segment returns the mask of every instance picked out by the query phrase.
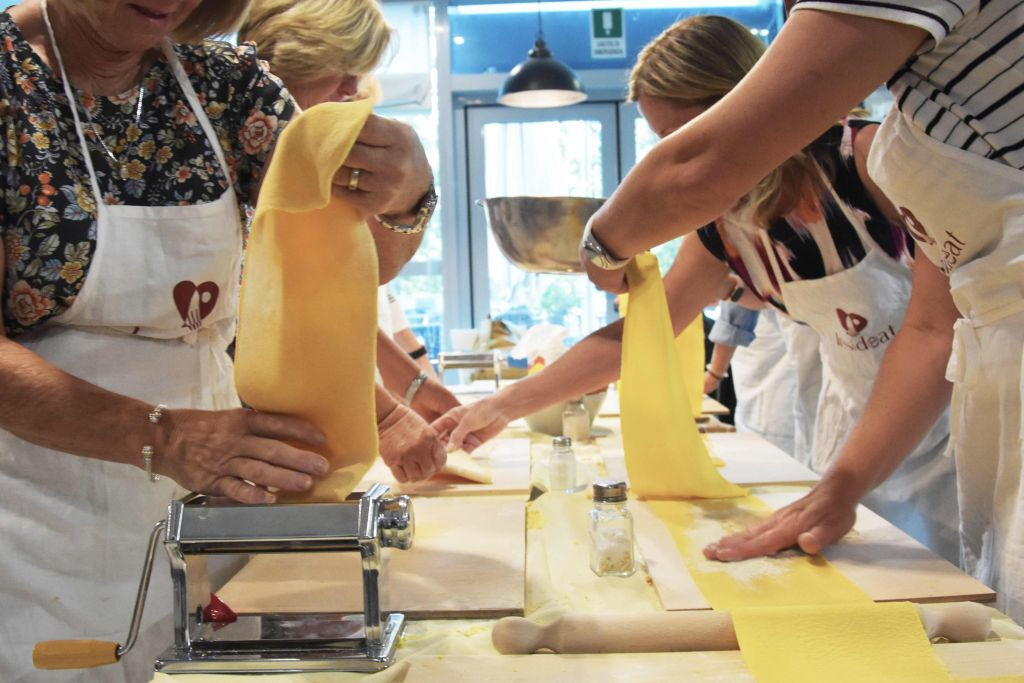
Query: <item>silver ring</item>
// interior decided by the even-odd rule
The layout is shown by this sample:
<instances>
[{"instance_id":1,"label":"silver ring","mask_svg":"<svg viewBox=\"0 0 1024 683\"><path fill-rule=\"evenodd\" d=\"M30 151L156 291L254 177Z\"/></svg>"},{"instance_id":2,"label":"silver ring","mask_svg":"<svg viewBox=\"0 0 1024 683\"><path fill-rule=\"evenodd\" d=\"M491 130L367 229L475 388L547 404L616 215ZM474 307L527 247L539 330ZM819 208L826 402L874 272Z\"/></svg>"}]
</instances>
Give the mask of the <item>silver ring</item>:
<instances>
[{"instance_id":1,"label":"silver ring","mask_svg":"<svg viewBox=\"0 0 1024 683\"><path fill-rule=\"evenodd\" d=\"M357 168L354 168L351 173L347 188L352 191L356 191L358 188L360 178L362 170Z\"/></svg>"}]
</instances>

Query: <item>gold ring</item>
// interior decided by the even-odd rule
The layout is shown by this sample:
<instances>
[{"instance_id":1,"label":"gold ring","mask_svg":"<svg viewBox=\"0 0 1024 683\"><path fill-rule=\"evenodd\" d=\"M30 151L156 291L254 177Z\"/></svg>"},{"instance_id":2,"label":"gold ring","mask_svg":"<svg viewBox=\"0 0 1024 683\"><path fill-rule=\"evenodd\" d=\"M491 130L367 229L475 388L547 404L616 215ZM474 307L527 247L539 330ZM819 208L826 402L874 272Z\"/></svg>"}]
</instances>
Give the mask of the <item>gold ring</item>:
<instances>
[{"instance_id":1,"label":"gold ring","mask_svg":"<svg viewBox=\"0 0 1024 683\"><path fill-rule=\"evenodd\" d=\"M349 190L354 191L358 189L359 182L361 174L361 169L357 168L353 169L347 186Z\"/></svg>"}]
</instances>

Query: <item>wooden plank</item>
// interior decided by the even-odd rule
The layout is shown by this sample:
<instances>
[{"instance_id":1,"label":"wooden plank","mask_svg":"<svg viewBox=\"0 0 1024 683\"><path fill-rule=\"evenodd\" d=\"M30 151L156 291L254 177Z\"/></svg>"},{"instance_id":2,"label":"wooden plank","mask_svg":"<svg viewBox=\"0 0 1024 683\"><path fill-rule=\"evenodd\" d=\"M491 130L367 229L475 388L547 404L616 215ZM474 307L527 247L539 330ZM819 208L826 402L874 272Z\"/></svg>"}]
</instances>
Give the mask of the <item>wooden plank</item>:
<instances>
[{"instance_id":1,"label":"wooden plank","mask_svg":"<svg viewBox=\"0 0 1024 683\"><path fill-rule=\"evenodd\" d=\"M702 414L709 415L727 415L731 412L726 406L710 396L703 396L701 412L702 410Z\"/></svg>"},{"instance_id":2,"label":"wooden plank","mask_svg":"<svg viewBox=\"0 0 1024 683\"><path fill-rule=\"evenodd\" d=\"M715 433L706 435L712 454L723 460L725 465L719 470L726 479L742 486L752 486L773 484L808 484L819 480L818 475L760 436L749 433ZM599 440L602 455L610 477L620 477L629 479L626 472L621 438L615 435Z\"/></svg>"},{"instance_id":3,"label":"wooden plank","mask_svg":"<svg viewBox=\"0 0 1024 683\"><path fill-rule=\"evenodd\" d=\"M403 483L397 482L386 465L378 458L356 490L366 490L374 481L387 484L393 493L429 497L521 494L525 496L530 488L530 440L526 438L497 438L480 446L473 455L473 461L490 469L492 483L480 483L449 476L437 476L425 481Z\"/></svg>"},{"instance_id":4,"label":"wooden plank","mask_svg":"<svg viewBox=\"0 0 1024 683\"><path fill-rule=\"evenodd\" d=\"M738 651L708 652L565 655L542 654L534 655L469 655L415 656L401 662L399 666L406 667L401 680L406 683L472 680L493 683L522 683L593 680L614 683L657 682L674 683L693 680L738 683L755 683ZM935 653L955 678L995 676L1024 676L1024 641L1006 640L980 643L940 644L933 646Z\"/></svg>"},{"instance_id":5,"label":"wooden plank","mask_svg":"<svg viewBox=\"0 0 1024 683\"><path fill-rule=\"evenodd\" d=\"M525 523L524 502L516 496L416 499L413 504L416 526L413 548L407 551L389 550L384 576L384 602L386 609L403 612L410 618L485 618L524 614ZM300 612L361 612L364 607L359 553L311 553L307 554L261 554L254 557L218 594L237 613Z\"/></svg>"},{"instance_id":6,"label":"wooden plank","mask_svg":"<svg viewBox=\"0 0 1024 683\"><path fill-rule=\"evenodd\" d=\"M854 530L841 542L827 549L824 555L852 581L875 601L907 600L917 602L941 602L965 600L986 602L995 600L994 592L975 579L965 574L865 507L860 505ZM670 534L654 513L648 509L639 510L635 517L638 544L643 555L651 554L656 560L649 565L649 572L665 608L671 610L709 609L710 605L697 588L682 557L666 559L665 540ZM772 508L779 508L799 498L807 489L779 488L752 491ZM704 528L693 534L694 543L699 546L712 541L726 532L722 520L717 531ZM750 568L741 563L714 563L717 570L742 572ZM639 508L647 507L642 502L634 504Z\"/></svg>"},{"instance_id":7,"label":"wooden plank","mask_svg":"<svg viewBox=\"0 0 1024 683\"><path fill-rule=\"evenodd\" d=\"M818 481L819 475L759 435L748 432L734 432L730 433L708 433L707 438L712 453L726 463L720 470L721 474L730 481L745 486L751 486L771 484L808 484Z\"/></svg>"}]
</instances>

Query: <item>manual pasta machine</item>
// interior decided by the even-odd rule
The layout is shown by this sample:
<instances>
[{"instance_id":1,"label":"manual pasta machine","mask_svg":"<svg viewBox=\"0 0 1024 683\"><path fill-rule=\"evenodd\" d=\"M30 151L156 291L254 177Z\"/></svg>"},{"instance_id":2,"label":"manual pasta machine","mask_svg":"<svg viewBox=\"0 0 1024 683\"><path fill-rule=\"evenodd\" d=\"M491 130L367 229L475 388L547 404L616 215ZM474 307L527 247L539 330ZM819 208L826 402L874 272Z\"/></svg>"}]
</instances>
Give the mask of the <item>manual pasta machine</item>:
<instances>
[{"instance_id":1,"label":"manual pasta machine","mask_svg":"<svg viewBox=\"0 0 1024 683\"><path fill-rule=\"evenodd\" d=\"M500 389L500 383L502 371L507 365L507 359L501 351L487 351L485 352L443 352L438 355L438 374L443 378L445 370L460 369L472 369L491 370L494 374L496 389Z\"/></svg>"},{"instance_id":2,"label":"manual pasta machine","mask_svg":"<svg viewBox=\"0 0 1024 683\"><path fill-rule=\"evenodd\" d=\"M86 668L115 662L132 648L138 635L156 549L161 537L169 558L173 589L174 643L155 661L155 670L165 673L290 673L320 671L377 671L392 665L405 623L404 614L384 612L382 601L383 552L387 548L410 549L415 528L412 506L408 496L385 497L389 487L376 483L364 493L354 493L341 503L239 505L192 494L170 504L167 519L156 524L150 537L128 638L124 645L100 641L50 641L38 644L32 656L38 668ZM212 593L206 569L207 554L290 553L295 552L359 552L361 557L364 613L281 613L225 616Z\"/></svg>"}]
</instances>

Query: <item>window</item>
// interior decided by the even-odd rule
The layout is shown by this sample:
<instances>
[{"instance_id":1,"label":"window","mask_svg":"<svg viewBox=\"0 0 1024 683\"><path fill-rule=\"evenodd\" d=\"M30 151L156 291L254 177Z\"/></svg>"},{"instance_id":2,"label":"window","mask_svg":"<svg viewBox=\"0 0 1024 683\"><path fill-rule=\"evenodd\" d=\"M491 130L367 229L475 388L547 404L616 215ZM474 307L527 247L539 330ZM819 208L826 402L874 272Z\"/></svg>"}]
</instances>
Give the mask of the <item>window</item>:
<instances>
[{"instance_id":1,"label":"window","mask_svg":"<svg viewBox=\"0 0 1024 683\"><path fill-rule=\"evenodd\" d=\"M566 108L532 111L490 106L470 108L467 115L470 199L525 196L605 197L616 184L616 125L614 104L584 104ZM488 315L526 328L544 321L567 327L570 339L578 339L606 323L610 314L607 295L595 289L582 274L544 274L527 272L507 260L493 239L482 208L474 207L470 217L472 236L485 247L474 254L478 262L486 261L486 278L474 278L474 311L478 319Z\"/></svg>"},{"instance_id":2,"label":"window","mask_svg":"<svg viewBox=\"0 0 1024 683\"><path fill-rule=\"evenodd\" d=\"M434 42L434 11L430 2L420 0L412 2L389 2L382 5L387 21L395 28L397 48L376 75L381 84L382 98L375 113L410 124L419 136L438 181L441 171L438 139L439 129L436 53ZM444 307L442 266L444 251L440 210L436 212L427 229L421 246L413 258L391 284L391 289L402 305L414 334L423 339L433 358L441 350Z\"/></svg>"}]
</instances>

